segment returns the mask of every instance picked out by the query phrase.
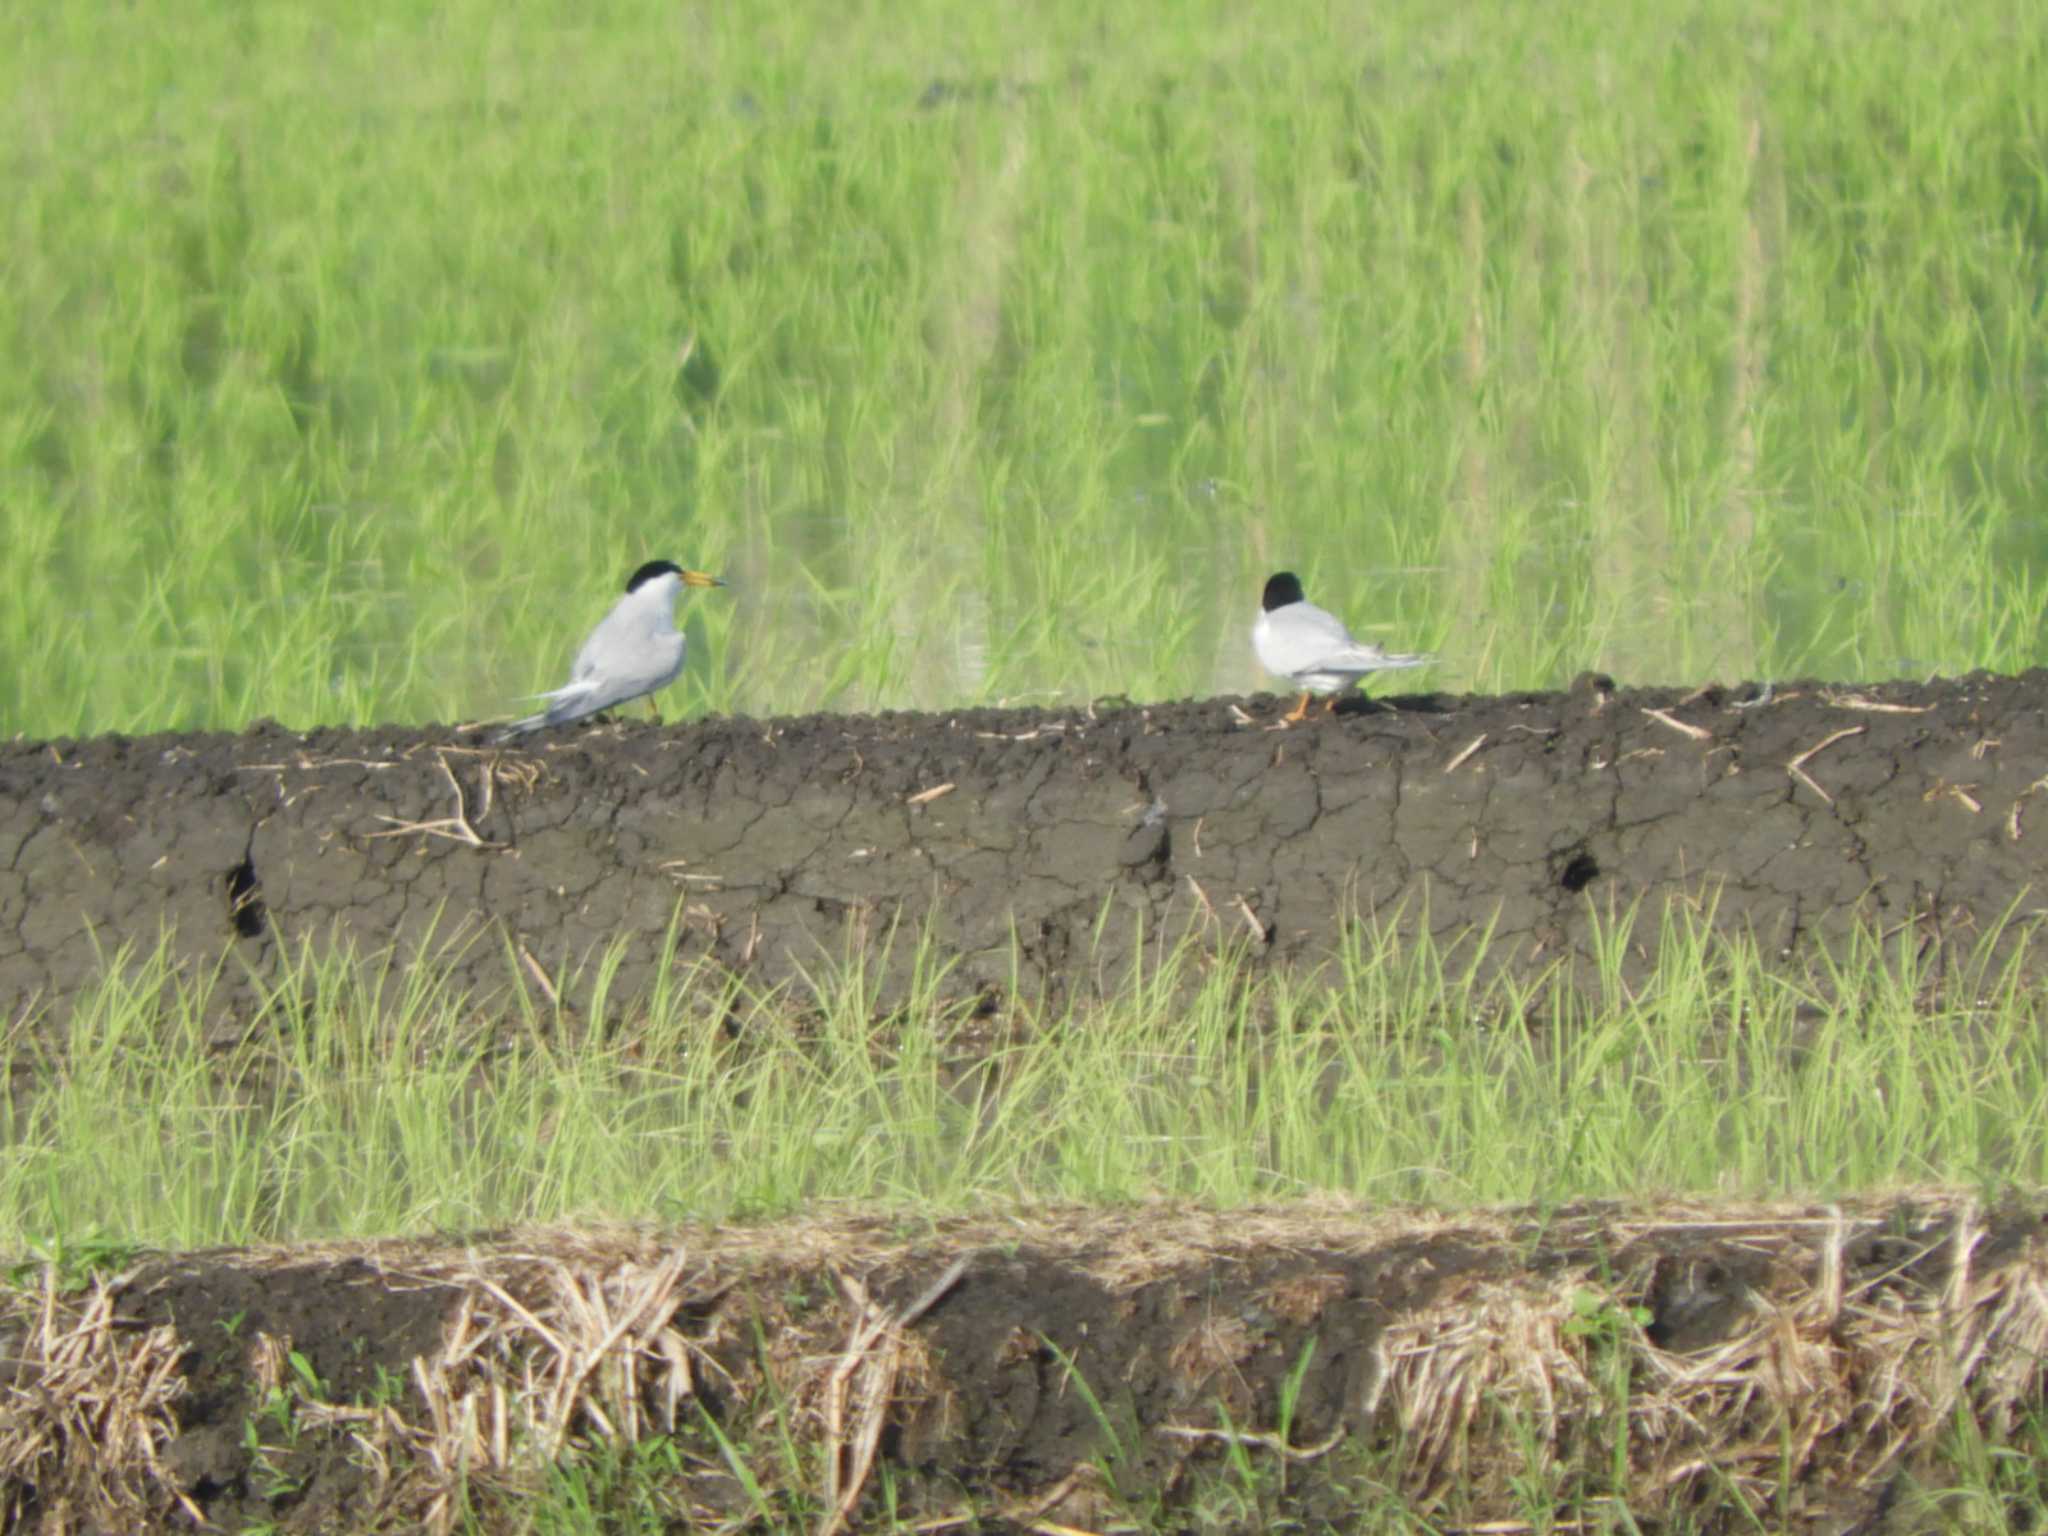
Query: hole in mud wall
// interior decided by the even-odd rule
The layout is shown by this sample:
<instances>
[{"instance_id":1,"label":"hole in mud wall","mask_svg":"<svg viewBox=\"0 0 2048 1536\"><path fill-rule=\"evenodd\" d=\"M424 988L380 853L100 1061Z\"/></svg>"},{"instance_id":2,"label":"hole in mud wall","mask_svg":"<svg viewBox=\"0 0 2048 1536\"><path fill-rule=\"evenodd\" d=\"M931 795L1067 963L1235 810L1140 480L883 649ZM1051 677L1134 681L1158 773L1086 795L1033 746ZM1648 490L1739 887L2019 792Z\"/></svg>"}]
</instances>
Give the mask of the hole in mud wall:
<instances>
[{"instance_id":1,"label":"hole in mud wall","mask_svg":"<svg viewBox=\"0 0 2048 1536\"><path fill-rule=\"evenodd\" d=\"M1569 859L1559 877L1559 884L1568 893L1577 894L1598 877L1600 870L1596 860L1584 850L1580 850Z\"/></svg>"},{"instance_id":2,"label":"hole in mud wall","mask_svg":"<svg viewBox=\"0 0 2048 1536\"><path fill-rule=\"evenodd\" d=\"M266 926L266 912L259 893L259 883L253 859L246 858L226 873L225 882L230 917L238 934L245 939L262 937Z\"/></svg>"}]
</instances>

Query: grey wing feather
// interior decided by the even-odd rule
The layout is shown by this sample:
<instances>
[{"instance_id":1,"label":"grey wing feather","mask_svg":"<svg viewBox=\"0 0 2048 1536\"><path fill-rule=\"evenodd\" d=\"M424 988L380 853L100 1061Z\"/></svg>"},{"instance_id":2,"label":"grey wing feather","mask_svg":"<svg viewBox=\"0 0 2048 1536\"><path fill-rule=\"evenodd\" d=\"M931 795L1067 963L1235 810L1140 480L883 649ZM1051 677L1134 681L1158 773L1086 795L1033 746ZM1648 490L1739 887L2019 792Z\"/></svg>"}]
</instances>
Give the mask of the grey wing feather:
<instances>
[{"instance_id":1,"label":"grey wing feather","mask_svg":"<svg viewBox=\"0 0 2048 1536\"><path fill-rule=\"evenodd\" d=\"M675 642L675 660L670 666L656 633L615 613L607 616L586 640L573 665L571 680L561 687L533 697L548 701L547 709L514 722L492 739L499 744L531 731L564 724L595 714L664 686L680 669L683 647L681 636L670 630Z\"/></svg>"},{"instance_id":2,"label":"grey wing feather","mask_svg":"<svg viewBox=\"0 0 2048 1536\"><path fill-rule=\"evenodd\" d=\"M1269 664L1276 673L1288 676L1314 671L1331 664L1336 658L1358 647L1345 625L1332 614L1312 604L1302 603L1291 606L1274 615L1267 632L1271 654Z\"/></svg>"},{"instance_id":3,"label":"grey wing feather","mask_svg":"<svg viewBox=\"0 0 2048 1536\"><path fill-rule=\"evenodd\" d=\"M1432 653L1387 653L1376 646L1353 641L1351 646L1327 658L1320 665L1331 668L1373 670L1390 670L1412 668L1428 664L1435 659Z\"/></svg>"},{"instance_id":4,"label":"grey wing feather","mask_svg":"<svg viewBox=\"0 0 2048 1536\"><path fill-rule=\"evenodd\" d=\"M651 689L631 680L614 679L607 681L586 678L534 697L549 701L546 709L513 722L493 738L494 743L502 743L532 731L568 723L602 711Z\"/></svg>"},{"instance_id":5,"label":"grey wing feather","mask_svg":"<svg viewBox=\"0 0 2048 1536\"><path fill-rule=\"evenodd\" d=\"M1358 641L1336 615L1304 601L1272 614L1266 633L1266 665L1278 675L1296 678L1321 674L1362 674L1369 671L1408 668L1426 664L1434 658L1422 654L1390 655L1374 645Z\"/></svg>"}]
</instances>

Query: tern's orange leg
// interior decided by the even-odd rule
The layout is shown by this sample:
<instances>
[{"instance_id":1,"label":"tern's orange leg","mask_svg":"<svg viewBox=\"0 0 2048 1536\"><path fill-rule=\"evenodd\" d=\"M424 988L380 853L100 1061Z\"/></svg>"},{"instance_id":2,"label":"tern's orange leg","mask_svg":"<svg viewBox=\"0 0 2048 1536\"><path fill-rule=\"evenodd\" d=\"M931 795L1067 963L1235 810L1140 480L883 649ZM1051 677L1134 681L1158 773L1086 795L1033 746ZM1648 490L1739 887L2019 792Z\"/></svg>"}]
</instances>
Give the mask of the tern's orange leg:
<instances>
[{"instance_id":1,"label":"tern's orange leg","mask_svg":"<svg viewBox=\"0 0 2048 1536\"><path fill-rule=\"evenodd\" d=\"M1334 693L1326 698L1324 706L1324 714L1328 716L1334 714L1338 701L1338 696Z\"/></svg>"},{"instance_id":2,"label":"tern's orange leg","mask_svg":"<svg viewBox=\"0 0 2048 1536\"><path fill-rule=\"evenodd\" d=\"M659 725L661 721L658 706L652 694L645 695L649 717L655 724Z\"/></svg>"},{"instance_id":3,"label":"tern's orange leg","mask_svg":"<svg viewBox=\"0 0 2048 1536\"><path fill-rule=\"evenodd\" d=\"M1296 707L1292 712L1281 718L1287 723L1298 723L1305 719L1311 694L1304 690Z\"/></svg>"}]
</instances>

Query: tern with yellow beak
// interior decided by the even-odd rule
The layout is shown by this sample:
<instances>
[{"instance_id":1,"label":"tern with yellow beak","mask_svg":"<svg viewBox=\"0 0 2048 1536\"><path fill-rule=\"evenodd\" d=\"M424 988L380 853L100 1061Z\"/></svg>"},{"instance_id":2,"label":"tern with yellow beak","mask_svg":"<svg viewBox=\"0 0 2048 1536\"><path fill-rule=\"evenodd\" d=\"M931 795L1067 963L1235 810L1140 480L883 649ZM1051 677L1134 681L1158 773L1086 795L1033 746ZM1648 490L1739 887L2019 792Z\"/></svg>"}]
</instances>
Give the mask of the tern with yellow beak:
<instances>
[{"instance_id":1,"label":"tern with yellow beak","mask_svg":"<svg viewBox=\"0 0 2048 1536\"><path fill-rule=\"evenodd\" d=\"M492 739L495 745L535 730L571 722L658 691L678 677L684 662L687 641L674 622L674 604L684 587L717 588L725 584L718 578L661 559L642 564L629 579L625 592L587 638L576 658L569 683L534 697L548 702L545 710L515 722Z\"/></svg>"},{"instance_id":2,"label":"tern with yellow beak","mask_svg":"<svg viewBox=\"0 0 2048 1536\"><path fill-rule=\"evenodd\" d=\"M1325 713L1335 710L1336 696L1373 671L1419 667L1435 660L1429 654L1388 654L1377 646L1356 640L1340 618L1307 601L1300 581L1293 572L1273 574L1264 587L1261 611L1252 629L1253 647L1263 667L1301 691L1300 702L1283 720L1292 724L1306 717L1310 695L1326 696Z\"/></svg>"}]
</instances>

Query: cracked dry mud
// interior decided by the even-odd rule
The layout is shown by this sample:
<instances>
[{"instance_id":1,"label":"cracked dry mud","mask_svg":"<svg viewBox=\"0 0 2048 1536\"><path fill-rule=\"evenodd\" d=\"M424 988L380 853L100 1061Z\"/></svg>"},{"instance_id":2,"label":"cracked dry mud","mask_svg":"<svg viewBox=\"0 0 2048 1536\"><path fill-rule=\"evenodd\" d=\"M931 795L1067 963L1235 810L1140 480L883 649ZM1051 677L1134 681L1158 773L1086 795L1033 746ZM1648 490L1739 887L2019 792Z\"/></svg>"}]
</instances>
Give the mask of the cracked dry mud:
<instances>
[{"instance_id":1,"label":"cracked dry mud","mask_svg":"<svg viewBox=\"0 0 2048 1536\"><path fill-rule=\"evenodd\" d=\"M916 935L927 922L955 993L1113 989L1138 951L1192 934L1274 965L1325 961L1354 914L1445 941L1493 925L1489 963L1525 973L1589 959L1601 914L1643 904L1625 965L1633 977L1652 965L1660 911L1675 902L1754 935L1764 955L1809 960L1865 923L1951 956L1991 931L2037 879L2048 830L2048 673L1856 687L1788 683L1749 708L1744 691L1612 690L1590 677L1565 694L1351 700L1332 718L1272 731L1278 701L1220 699L1140 707L611 725L553 733L517 750L489 749L473 730L326 729L9 744L0 749L0 1001L60 1006L98 973L102 952L170 930L181 959L204 965L238 949L216 1002L231 1012L286 946L352 941L361 953L438 954L483 1002L516 986L558 987L573 1006L606 946L625 942L611 996L630 1000L669 950L773 983L859 950L873 963L882 1001L901 993Z\"/></svg>"}]
</instances>

